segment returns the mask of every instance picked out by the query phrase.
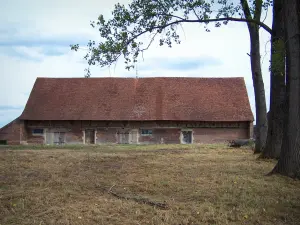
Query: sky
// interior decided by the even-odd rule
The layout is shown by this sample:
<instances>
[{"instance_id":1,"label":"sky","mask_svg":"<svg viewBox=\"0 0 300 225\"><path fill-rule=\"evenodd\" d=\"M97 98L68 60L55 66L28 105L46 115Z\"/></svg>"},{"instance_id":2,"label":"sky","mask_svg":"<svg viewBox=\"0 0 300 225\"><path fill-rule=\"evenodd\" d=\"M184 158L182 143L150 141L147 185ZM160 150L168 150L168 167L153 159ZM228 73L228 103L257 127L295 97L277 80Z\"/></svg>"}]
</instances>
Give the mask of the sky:
<instances>
[{"instance_id":1,"label":"sky","mask_svg":"<svg viewBox=\"0 0 300 225\"><path fill-rule=\"evenodd\" d=\"M107 18L110 18L114 4L118 2L126 4L131 0L87 0L83 1L61 0L10 0L1 2L0 17L0 128L22 114L34 83L37 77L84 77L84 69L87 68L87 63L83 58L86 50L82 49L78 52L71 51L69 45L77 43L84 48L89 40L95 40L99 39L99 33L88 24L102 14ZM206 32L202 24L184 24L179 30L181 45L175 45L171 48L158 46L158 42L154 42L150 48L139 61L136 65L136 69L127 71L122 60L118 61L116 65L110 68L92 67L92 77L224 77L244 77L252 110L255 116L255 106L250 64L250 57L246 54L250 52L249 34L245 23L235 23L231 22L226 26L216 28L210 24L211 32ZM270 82L269 75L270 36L264 30L260 28L262 69L266 93L267 105L269 105ZM271 27L271 9L266 15L265 23ZM143 40L148 40L149 36L145 36Z\"/></svg>"}]
</instances>

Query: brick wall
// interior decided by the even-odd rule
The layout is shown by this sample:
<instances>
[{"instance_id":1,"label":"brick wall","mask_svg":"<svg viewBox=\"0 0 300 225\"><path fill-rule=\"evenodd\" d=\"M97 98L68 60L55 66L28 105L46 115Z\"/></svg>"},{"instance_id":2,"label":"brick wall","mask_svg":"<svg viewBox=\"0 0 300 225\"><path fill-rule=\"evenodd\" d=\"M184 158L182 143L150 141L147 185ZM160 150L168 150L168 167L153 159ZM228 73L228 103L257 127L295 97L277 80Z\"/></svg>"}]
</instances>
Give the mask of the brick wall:
<instances>
[{"instance_id":1,"label":"brick wall","mask_svg":"<svg viewBox=\"0 0 300 225\"><path fill-rule=\"evenodd\" d=\"M147 136L143 136L140 132L139 137L139 143L148 144L155 144L159 143L170 144L179 144L180 142L180 129L176 128L170 128L165 129L161 128L162 129L152 129L152 135Z\"/></svg>"},{"instance_id":2,"label":"brick wall","mask_svg":"<svg viewBox=\"0 0 300 225\"><path fill-rule=\"evenodd\" d=\"M66 143L71 144L82 144L84 143L84 139L82 125L81 121L66 121L67 125L68 126L62 125L62 127L67 128L66 133L65 139Z\"/></svg>"},{"instance_id":3,"label":"brick wall","mask_svg":"<svg viewBox=\"0 0 300 225\"><path fill-rule=\"evenodd\" d=\"M19 120L20 119L15 119L15 120L3 127L0 131L0 140L3 140L7 142L7 144L12 145L20 144L23 141L27 139L27 136L26 131L24 126L24 122Z\"/></svg>"},{"instance_id":4,"label":"brick wall","mask_svg":"<svg viewBox=\"0 0 300 225\"><path fill-rule=\"evenodd\" d=\"M185 123L182 121L162 121L158 122L148 121L137 121L133 122L123 121L112 122L108 121L27 121L25 124L18 121L14 121L8 126L4 127L0 132L0 138L6 138L11 143L19 144L21 140L31 144L41 144L45 143L45 136L47 140L47 135L32 135L32 129L37 128L41 128L45 129L45 132L53 132L58 131L65 132L65 141L69 144L84 144L84 129L96 129L96 144L107 143L119 143L120 136L116 133L126 131L130 133L133 129L137 129L138 133L138 143L145 144L166 143L164 144L180 143L181 129L187 128L193 131L193 143L211 143L222 142L233 139L240 139L249 138L251 131L251 122L239 122L227 123L217 122L213 123L205 122L191 122ZM152 129L152 135L141 135L141 129Z\"/></svg>"},{"instance_id":5,"label":"brick wall","mask_svg":"<svg viewBox=\"0 0 300 225\"><path fill-rule=\"evenodd\" d=\"M65 139L66 143L71 144L83 144L83 134L82 130L73 129L73 130L66 132L65 137Z\"/></svg>"},{"instance_id":6,"label":"brick wall","mask_svg":"<svg viewBox=\"0 0 300 225\"><path fill-rule=\"evenodd\" d=\"M152 135L145 136L141 135L141 134L140 130L138 130L139 134L138 135L138 143L143 144L156 144L163 143L167 144L176 143L180 143L180 129L171 128L169 129L152 129ZM119 142L118 137L118 132L123 133L121 132L126 132L130 133L130 129L112 128L99 128L97 129L96 138L96 142L97 144L108 143L117 143Z\"/></svg>"},{"instance_id":7,"label":"brick wall","mask_svg":"<svg viewBox=\"0 0 300 225\"><path fill-rule=\"evenodd\" d=\"M99 128L97 129L96 138L96 142L97 144L106 143L117 143L117 139L116 136L117 129L115 128Z\"/></svg>"},{"instance_id":8,"label":"brick wall","mask_svg":"<svg viewBox=\"0 0 300 225\"><path fill-rule=\"evenodd\" d=\"M26 143L29 144L44 144L44 139L45 141L44 135L34 135L33 136L32 131L34 129L26 127L26 134L27 132Z\"/></svg>"},{"instance_id":9,"label":"brick wall","mask_svg":"<svg viewBox=\"0 0 300 225\"><path fill-rule=\"evenodd\" d=\"M249 138L249 128L194 128L193 131L193 138L194 143L212 143L225 142L229 140L236 139L245 139Z\"/></svg>"},{"instance_id":10,"label":"brick wall","mask_svg":"<svg viewBox=\"0 0 300 225\"><path fill-rule=\"evenodd\" d=\"M29 133L27 139L27 144L44 144L44 136L40 135L36 136L31 134L32 133L27 132Z\"/></svg>"}]
</instances>

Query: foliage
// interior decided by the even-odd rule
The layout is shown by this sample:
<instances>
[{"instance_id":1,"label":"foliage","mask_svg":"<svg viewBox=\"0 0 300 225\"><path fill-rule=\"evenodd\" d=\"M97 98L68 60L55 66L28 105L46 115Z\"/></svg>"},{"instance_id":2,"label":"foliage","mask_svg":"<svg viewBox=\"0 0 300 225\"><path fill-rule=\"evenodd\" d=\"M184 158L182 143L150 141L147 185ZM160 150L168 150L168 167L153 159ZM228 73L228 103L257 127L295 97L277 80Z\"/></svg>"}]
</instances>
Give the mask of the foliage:
<instances>
[{"instance_id":1,"label":"foliage","mask_svg":"<svg viewBox=\"0 0 300 225\"><path fill-rule=\"evenodd\" d=\"M276 40L273 44L274 52L272 62L270 66L270 71L271 71L275 74L279 74L282 76L284 76L285 68L285 57L283 57L285 54L285 45L284 40L280 39Z\"/></svg>"},{"instance_id":2,"label":"foliage","mask_svg":"<svg viewBox=\"0 0 300 225\"><path fill-rule=\"evenodd\" d=\"M122 55L125 59L126 69L133 68L140 54L147 50L158 35L159 37L159 46L166 45L171 48L174 44L180 44L180 37L177 29L180 24L187 23L204 23L204 29L208 32L210 31L206 25L210 22L214 22L216 27L220 27L223 24L227 25L228 21L248 22L252 22L261 26L269 32L272 30L260 21L255 20L256 17L244 19L241 4L228 0L168 0L134 0L128 6L116 4L112 13L112 19L106 20L103 15L99 16L97 21L92 21L90 25L94 28L98 29L101 38L99 43L93 40L88 41L88 52L84 58L87 60L89 65L109 66L116 62ZM138 38L146 34L150 34L150 41L146 44ZM249 9L252 14L255 12L255 0L249 0ZM265 0L262 4L265 9L272 4L271 0ZM79 48L79 44L71 45L71 49L77 51ZM86 72L90 75L89 68Z\"/></svg>"}]
</instances>

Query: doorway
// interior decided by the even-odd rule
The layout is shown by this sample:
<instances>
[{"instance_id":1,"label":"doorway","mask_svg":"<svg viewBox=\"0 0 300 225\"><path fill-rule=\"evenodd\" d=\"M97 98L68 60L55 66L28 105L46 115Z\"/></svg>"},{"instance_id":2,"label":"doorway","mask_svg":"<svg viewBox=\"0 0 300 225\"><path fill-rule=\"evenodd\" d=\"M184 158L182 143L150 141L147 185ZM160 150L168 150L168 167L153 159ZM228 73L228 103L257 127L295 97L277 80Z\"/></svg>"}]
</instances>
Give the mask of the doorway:
<instances>
[{"instance_id":1,"label":"doorway","mask_svg":"<svg viewBox=\"0 0 300 225\"><path fill-rule=\"evenodd\" d=\"M130 132L130 143L133 144L138 144L138 129L132 129Z\"/></svg>"},{"instance_id":2,"label":"doorway","mask_svg":"<svg viewBox=\"0 0 300 225\"><path fill-rule=\"evenodd\" d=\"M95 144L95 130L93 129L86 129L85 132L85 144Z\"/></svg>"},{"instance_id":3,"label":"doorway","mask_svg":"<svg viewBox=\"0 0 300 225\"><path fill-rule=\"evenodd\" d=\"M120 131L117 133L118 137L118 143L121 144L129 144L129 131Z\"/></svg>"},{"instance_id":4,"label":"doorway","mask_svg":"<svg viewBox=\"0 0 300 225\"><path fill-rule=\"evenodd\" d=\"M182 143L185 144L191 144L192 142L192 131L182 131Z\"/></svg>"},{"instance_id":5,"label":"doorway","mask_svg":"<svg viewBox=\"0 0 300 225\"><path fill-rule=\"evenodd\" d=\"M65 132L54 132L53 141L54 144L60 145L65 143Z\"/></svg>"}]
</instances>

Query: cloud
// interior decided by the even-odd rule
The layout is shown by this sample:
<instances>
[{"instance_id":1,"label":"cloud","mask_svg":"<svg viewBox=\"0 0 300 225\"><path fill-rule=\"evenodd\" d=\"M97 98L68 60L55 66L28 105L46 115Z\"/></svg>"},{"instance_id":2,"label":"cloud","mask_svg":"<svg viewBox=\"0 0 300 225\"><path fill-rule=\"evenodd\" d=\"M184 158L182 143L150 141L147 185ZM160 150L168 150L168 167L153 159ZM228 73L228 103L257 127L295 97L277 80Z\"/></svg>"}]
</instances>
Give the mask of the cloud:
<instances>
[{"instance_id":1,"label":"cloud","mask_svg":"<svg viewBox=\"0 0 300 225\"><path fill-rule=\"evenodd\" d=\"M13 28L8 28L0 30L0 46L4 47L7 46L24 46L28 47L47 46L60 46L69 47L70 44L77 44L86 45L89 39L87 38L91 35L83 31L81 32L74 32L67 34L59 34L53 35L50 33L44 33L38 30L32 29L25 29L21 27L19 28L19 32L15 32L18 27Z\"/></svg>"},{"instance_id":2,"label":"cloud","mask_svg":"<svg viewBox=\"0 0 300 225\"><path fill-rule=\"evenodd\" d=\"M0 104L0 110L19 110L25 108L22 106L1 106Z\"/></svg>"},{"instance_id":3,"label":"cloud","mask_svg":"<svg viewBox=\"0 0 300 225\"><path fill-rule=\"evenodd\" d=\"M46 56L61 56L67 53L70 49L68 48L57 48L53 47L55 48L51 47L53 48L44 48L42 51L42 53Z\"/></svg>"},{"instance_id":4,"label":"cloud","mask_svg":"<svg viewBox=\"0 0 300 225\"><path fill-rule=\"evenodd\" d=\"M43 46L33 47L21 46L1 47L0 45L0 55L7 56L14 58L15 58L26 61L30 61L41 62L47 58L48 57L61 56L66 54L71 51L69 47L51 46Z\"/></svg>"},{"instance_id":5,"label":"cloud","mask_svg":"<svg viewBox=\"0 0 300 225\"><path fill-rule=\"evenodd\" d=\"M142 65L139 69L144 71L156 69L181 71L194 70L200 68L201 68L220 65L222 63L219 59L208 56L209 57L202 56L200 57L179 57L159 58L159 57L147 60L147 63L143 64Z\"/></svg>"},{"instance_id":6,"label":"cloud","mask_svg":"<svg viewBox=\"0 0 300 225\"><path fill-rule=\"evenodd\" d=\"M16 58L22 60L27 60L32 61L41 62L43 55L39 53L39 50L35 48L29 48L21 46L19 47L0 47L1 55L8 56L14 58Z\"/></svg>"},{"instance_id":7,"label":"cloud","mask_svg":"<svg viewBox=\"0 0 300 225\"><path fill-rule=\"evenodd\" d=\"M84 69L88 66L83 57L86 51L82 50L76 52L70 51L69 45L78 43L82 46L86 45L88 41L98 39L99 35L96 29L92 29L89 25L90 20L96 20L99 14L109 16L115 2L126 3L130 0L113 0L109 1L99 0L76 1L68 0L39 1L35 0L11 0L2 2L0 12L0 65L1 71L0 94L0 105L13 108L0 110L0 125L8 122L21 114L21 109L26 103L30 92L37 77L84 77ZM144 52L144 60L140 58L136 69L129 71L125 70L124 60L120 59L117 63L109 68L91 67L92 77L141 77L158 76L175 77L244 77L253 113L255 113L254 98L250 64L250 57L246 54L250 52L249 35L246 24L230 22L226 27L214 28L211 24L211 32L205 32L202 24L185 24L178 30L182 44L169 48L165 46L159 46L158 40L154 41L148 51ZM268 105L269 102L269 52L270 46L268 42L270 36L260 28L261 38L261 53L263 61L262 67ZM266 22L270 25L272 16L269 11ZM147 44L150 39L146 37L142 41Z\"/></svg>"}]
</instances>

